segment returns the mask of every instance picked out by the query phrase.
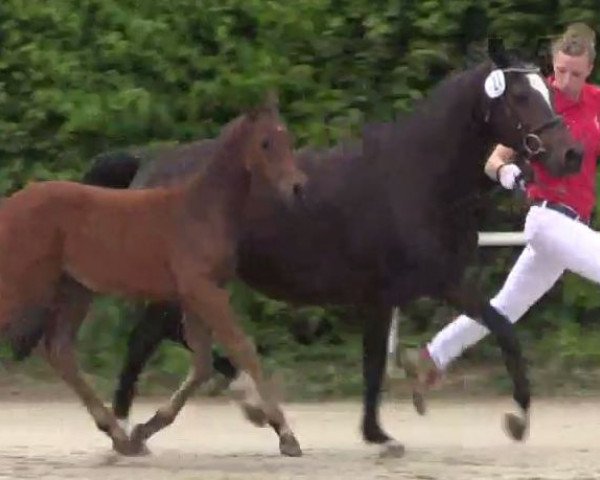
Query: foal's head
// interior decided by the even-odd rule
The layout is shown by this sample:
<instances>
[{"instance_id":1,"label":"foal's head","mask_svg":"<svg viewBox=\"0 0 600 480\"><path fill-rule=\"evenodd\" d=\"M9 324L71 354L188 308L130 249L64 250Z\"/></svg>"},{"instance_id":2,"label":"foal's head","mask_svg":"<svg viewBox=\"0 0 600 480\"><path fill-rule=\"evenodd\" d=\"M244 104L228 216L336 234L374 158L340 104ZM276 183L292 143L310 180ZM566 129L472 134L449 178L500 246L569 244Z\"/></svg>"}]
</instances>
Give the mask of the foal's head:
<instances>
[{"instance_id":1,"label":"foal's head","mask_svg":"<svg viewBox=\"0 0 600 480\"><path fill-rule=\"evenodd\" d=\"M271 94L263 104L251 110L241 117L238 127L243 134L242 159L244 166L251 174L252 182L266 183L271 186L288 202L301 199L307 177L297 166L293 150L293 143L292 138L285 123L280 116L275 96Z\"/></svg>"},{"instance_id":2,"label":"foal's head","mask_svg":"<svg viewBox=\"0 0 600 480\"><path fill-rule=\"evenodd\" d=\"M493 40L489 41L489 55L492 61L492 67L482 86L484 96L482 113L495 142L511 147L530 160L544 163L551 173L558 176L577 172L580 168L583 156L582 146L576 143L559 116L554 111L552 94L538 68L505 51L502 41Z\"/></svg>"}]
</instances>

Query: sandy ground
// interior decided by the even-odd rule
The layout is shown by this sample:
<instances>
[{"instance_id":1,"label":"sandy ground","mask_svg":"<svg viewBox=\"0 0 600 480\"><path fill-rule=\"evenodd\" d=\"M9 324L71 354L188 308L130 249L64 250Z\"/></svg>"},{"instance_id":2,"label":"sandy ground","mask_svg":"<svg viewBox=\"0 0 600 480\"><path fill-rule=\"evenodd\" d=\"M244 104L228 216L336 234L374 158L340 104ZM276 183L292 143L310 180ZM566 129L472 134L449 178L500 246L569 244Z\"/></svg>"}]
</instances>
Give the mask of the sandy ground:
<instances>
[{"instance_id":1,"label":"sandy ground","mask_svg":"<svg viewBox=\"0 0 600 480\"><path fill-rule=\"evenodd\" d=\"M303 458L287 458L279 456L276 438L270 430L256 428L246 423L237 409L227 402L199 399L188 406L176 423L150 440L151 457L123 458L111 453L109 439L96 430L83 408L71 400L44 401L8 399L0 402L0 478L89 479L180 480L295 479L334 480L414 479L431 480L505 479L509 480L600 479L600 445L597 438L600 421L600 399L570 400L536 400L532 419L532 431L526 444L515 444L507 438L500 427L502 413L511 407L510 400L432 400L427 417L418 417L407 402L387 402L381 414L386 429L407 446L403 458L379 458L378 449L363 444L358 433L360 405L356 403L289 404L285 408L304 450ZM133 416L135 421L145 418L158 404L139 402Z\"/></svg>"}]
</instances>

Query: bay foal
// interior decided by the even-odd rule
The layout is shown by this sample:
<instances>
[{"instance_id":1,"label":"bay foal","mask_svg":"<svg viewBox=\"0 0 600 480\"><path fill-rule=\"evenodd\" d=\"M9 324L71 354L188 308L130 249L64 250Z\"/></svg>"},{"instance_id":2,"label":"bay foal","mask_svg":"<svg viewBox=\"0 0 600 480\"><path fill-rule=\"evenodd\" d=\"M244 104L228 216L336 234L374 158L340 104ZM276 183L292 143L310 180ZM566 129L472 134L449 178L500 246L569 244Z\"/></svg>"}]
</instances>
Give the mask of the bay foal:
<instances>
[{"instance_id":1,"label":"bay foal","mask_svg":"<svg viewBox=\"0 0 600 480\"><path fill-rule=\"evenodd\" d=\"M0 207L0 328L13 343L37 329L43 332L44 352L49 363L80 398L100 429L109 435L116 450L124 454L138 454L144 450L146 439L172 422L195 388L209 377L211 372L210 349L213 337L225 348L234 363L253 381L262 417L279 433L281 453L300 456L301 449L278 404L269 394L253 344L240 327L229 303L226 284L234 275L238 235L244 220L246 200L253 188L271 188L292 203L301 195L306 178L296 167L290 136L274 101L270 101L230 122L221 132L215 157L206 171L177 186L142 190L115 190L64 181L35 182L5 200ZM87 312L91 297L84 287L94 292L137 298L178 300L185 313L185 335L193 352L190 372L176 393L149 421L134 428L130 438L79 372L75 355L76 334Z\"/></svg>"}]
</instances>

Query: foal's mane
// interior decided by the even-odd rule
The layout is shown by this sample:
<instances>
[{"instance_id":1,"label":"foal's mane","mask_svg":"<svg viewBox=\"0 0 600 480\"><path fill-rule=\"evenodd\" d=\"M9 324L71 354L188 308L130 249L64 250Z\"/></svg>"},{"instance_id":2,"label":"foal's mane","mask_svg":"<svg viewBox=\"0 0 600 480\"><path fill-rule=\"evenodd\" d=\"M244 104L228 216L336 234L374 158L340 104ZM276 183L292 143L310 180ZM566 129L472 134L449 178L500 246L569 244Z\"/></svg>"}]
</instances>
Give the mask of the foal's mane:
<instances>
[{"instance_id":1,"label":"foal's mane","mask_svg":"<svg viewBox=\"0 0 600 480\"><path fill-rule=\"evenodd\" d=\"M217 143L217 157L223 156L227 156L230 150L234 151L235 156L240 153L239 148L243 142L242 140L244 136L258 121L261 117L276 118L277 116L276 106L270 102L254 108L234 118L223 126L220 133L215 139Z\"/></svg>"}]
</instances>

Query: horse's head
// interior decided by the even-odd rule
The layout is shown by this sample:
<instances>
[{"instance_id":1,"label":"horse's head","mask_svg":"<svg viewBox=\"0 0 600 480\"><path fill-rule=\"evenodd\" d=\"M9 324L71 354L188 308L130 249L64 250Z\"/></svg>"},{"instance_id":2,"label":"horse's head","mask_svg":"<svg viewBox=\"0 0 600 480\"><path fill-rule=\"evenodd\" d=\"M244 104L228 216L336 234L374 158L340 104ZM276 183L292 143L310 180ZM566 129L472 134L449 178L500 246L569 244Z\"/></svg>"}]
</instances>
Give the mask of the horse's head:
<instances>
[{"instance_id":1,"label":"horse's head","mask_svg":"<svg viewBox=\"0 0 600 480\"><path fill-rule=\"evenodd\" d=\"M494 141L512 148L528 159L544 163L552 175L561 176L579 171L583 157L583 147L573 139L561 118L554 111L552 94L537 67L522 60L506 51L501 40L490 40L488 53L493 63L482 87L483 101L483 115Z\"/></svg>"},{"instance_id":2,"label":"horse's head","mask_svg":"<svg viewBox=\"0 0 600 480\"><path fill-rule=\"evenodd\" d=\"M293 151L293 143L292 138L285 123L280 117L277 100L274 94L269 94L265 102L261 105L252 109L242 117L248 132L247 141L244 151L244 164L254 178L264 181L273 187L286 201L301 200L307 179L306 175L298 168Z\"/></svg>"}]
</instances>

